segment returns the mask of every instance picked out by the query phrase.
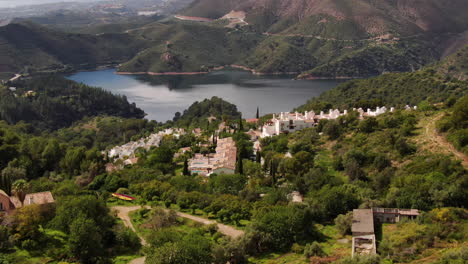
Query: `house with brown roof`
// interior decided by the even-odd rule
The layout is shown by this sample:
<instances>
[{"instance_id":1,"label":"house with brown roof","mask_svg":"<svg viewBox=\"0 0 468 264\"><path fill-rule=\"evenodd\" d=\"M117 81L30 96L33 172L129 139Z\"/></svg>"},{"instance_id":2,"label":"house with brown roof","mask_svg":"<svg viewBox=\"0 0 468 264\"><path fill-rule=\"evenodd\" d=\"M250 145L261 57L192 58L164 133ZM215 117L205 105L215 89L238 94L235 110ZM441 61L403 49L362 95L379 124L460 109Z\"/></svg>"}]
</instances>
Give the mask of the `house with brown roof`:
<instances>
[{"instance_id":1,"label":"house with brown roof","mask_svg":"<svg viewBox=\"0 0 468 264\"><path fill-rule=\"evenodd\" d=\"M12 214L17 209L21 208L25 206L36 204L40 205L44 205L54 203L55 201L51 192L47 191L48 192L42 192L26 194L24 201L22 203L16 196L10 196L2 190L0 190L0 214Z\"/></svg>"}]
</instances>

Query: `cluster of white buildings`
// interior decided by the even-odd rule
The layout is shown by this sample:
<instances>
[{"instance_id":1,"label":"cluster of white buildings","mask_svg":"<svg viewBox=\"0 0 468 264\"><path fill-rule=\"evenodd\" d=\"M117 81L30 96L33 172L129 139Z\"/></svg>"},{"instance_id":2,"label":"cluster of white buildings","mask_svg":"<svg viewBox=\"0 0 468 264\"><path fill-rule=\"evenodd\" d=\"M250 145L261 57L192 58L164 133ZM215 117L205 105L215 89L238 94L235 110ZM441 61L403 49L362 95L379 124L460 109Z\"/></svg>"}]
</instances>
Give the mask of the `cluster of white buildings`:
<instances>
[{"instance_id":1,"label":"cluster of white buildings","mask_svg":"<svg viewBox=\"0 0 468 264\"><path fill-rule=\"evenodd\" d=\"M234 139L230 137L229 138L219 139L217 142L216 153L207 155L197 154L190 160L189 165L189 169L192 174L196 174L204 176L208 176L213 173L222 174L234 174L236 165L237 157L237 150Z\"/></svg>"},{"instance_id":2,"label":"cluster of white buildings","mask_svg":"<svg viewBox=\"0 0 468 264\"><path fill-rule=\"evenodd\" d=\"M305 110L304 114L296 112L295 113L281 112L279 115L273 114L273 118L269 122L265 123L261 129L261 138L282 134L280 133L290 133L304 129L313 127L322 119L327 119L332 120L348 114L348 110L341 111L337 109L330 109L326 114L323 110L318 115L313 111L309 112ZM366 112L361 108L357 109L355 108L352 110L359 113L361 119L365 117L375 117L382 114L395 111L394 106L389 109L385 107L378 107L374 110L368 108ZM405 109L408 110L417 109L417 107L406 106Z\"/></svg>"},{"instance_id":3,"label":"cluster of white buildings","mask_svg":"<svg viewBox=\"0 0 468 264\"><path fill-rule=\"evenodd\" d=\"M109 150L107 154L109 158L125 160L131 160L134 156L136 150L141 148L147 150L148 150L152 147L158 147L160 144L164 136L171 135L177 138L186 133L184 129L174 129L170 128L172 129L167 129L151 135L147 138L143 138L137 141L132 141L126 144L119 146L117 146Z\"/></svg>"}]
</instances>

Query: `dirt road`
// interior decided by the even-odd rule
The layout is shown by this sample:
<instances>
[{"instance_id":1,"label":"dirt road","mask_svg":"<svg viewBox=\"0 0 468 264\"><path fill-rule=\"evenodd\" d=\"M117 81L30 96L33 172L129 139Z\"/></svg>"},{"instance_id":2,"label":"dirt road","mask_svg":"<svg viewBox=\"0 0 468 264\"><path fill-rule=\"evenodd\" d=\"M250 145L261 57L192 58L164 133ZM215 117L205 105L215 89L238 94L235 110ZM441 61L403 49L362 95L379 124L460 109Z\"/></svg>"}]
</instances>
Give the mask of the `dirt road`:
<instances>
[{"instance_id":1,"label":"dirt road","mask_svg":"<svg viewBox=\"0 0 468 264\"><path fill-rule=\"evenodd\" d=\"M465 169L468 169L468 157L463 153L459 151L449 142L441 135L437 132L436 123L444 116L443 112L434 116L429 117L426 119L421 120L418 126L422 128L423 130L419 137L417 139L418 143L423 144L423 148L435 153L452 154L461 161Z\"/></svg>"},{"instance_id":2,"label":"dirt road","mask_svg":"<svg viewBox=\"0 0 468 264\"><path fill-rule=\"evenodd\" d=\"M201 223L205 225L216 224L219 232L229 237L236 238L243 235L244 231L233 228L233 227L218 223L215 221L192 215L180 212L176 212L178 216L189 219L193 221ZM129 214L132 212L138 210L142 208L141 206L114 206L110 208L116 212L118 217L122 220L125 226L128 227L138 235L140 239L143 246L147 246L147 241L143 237L137 233L135 228L132 223ZM147 257L143 257L132 260L129 264L144 264ZM145 206L145 208L150 208L149 206Z\"/></svg>"}]
</instances>

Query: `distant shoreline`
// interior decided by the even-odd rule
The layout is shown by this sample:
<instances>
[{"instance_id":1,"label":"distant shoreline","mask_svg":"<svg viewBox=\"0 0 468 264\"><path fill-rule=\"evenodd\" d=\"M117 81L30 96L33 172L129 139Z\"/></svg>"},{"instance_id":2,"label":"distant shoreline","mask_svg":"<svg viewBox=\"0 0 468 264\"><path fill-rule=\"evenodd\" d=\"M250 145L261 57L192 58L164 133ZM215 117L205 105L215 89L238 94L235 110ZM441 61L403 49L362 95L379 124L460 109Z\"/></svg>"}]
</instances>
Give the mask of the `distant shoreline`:
<instances>
[{"instance_id":1,"label":"distant shoreline","mask_svg":"<svg viewBox=\"0 0 468 264\"><path fill-rule=\"evenodd\" d=\"M250 72L255 75L297 75L301 73L299 72L259 72L255 70L245 66L232 64L232 65L221 66L215 67L208 71L200 72L126 72L116 71L115 74L122 75L142 75L161 76L165 76L188 75L201 75L210 73L216 71L222 70L228 68L238 69ZM329 78L332 79L334 78Z\"/></svg>"}]
</instances>

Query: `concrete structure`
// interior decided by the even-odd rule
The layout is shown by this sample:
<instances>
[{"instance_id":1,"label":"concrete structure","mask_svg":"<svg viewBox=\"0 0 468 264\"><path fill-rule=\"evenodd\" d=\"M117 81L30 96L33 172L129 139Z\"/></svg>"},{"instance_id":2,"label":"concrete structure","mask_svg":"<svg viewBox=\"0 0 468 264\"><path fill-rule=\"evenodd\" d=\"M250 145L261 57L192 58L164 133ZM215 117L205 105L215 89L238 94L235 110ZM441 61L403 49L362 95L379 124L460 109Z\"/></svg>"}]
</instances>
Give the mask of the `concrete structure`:
<instances>
[{"instance_id":1,"label":"concrete structure","mask_svg":"<svg viewBox=\"0 0 468 264\"><path fill-rule=\"evenodd\" d=\"M237 154L237 149L234 141L231 137L217 140L217 146L215 154L210 154L205 156L201 154L196 154L190 161L189 165L189 169L192 174L196 174L205 176L209 176L213 173L222 174L233 174L235 170Z\"/></svg>"},{"instance_id":2,"label":"concrete structure","mask_svg":"<svg viewBox=\"0 0 468 264\"><path fill-rule=\"evenodd\" d=\"M373 213L374 219L380 223L397 223L403 219L405 218L408 219L415 219L418 215L419 217L419 211L416 209L406 209L386 208L373 208Z\"/></svg>"},{"instance_id":3,"label":"concrete structure","mask_svg":"<svg viewBox=\"0 0 468 264\"><path fill-rule=\"evenodd\" d=\"M24 201L22 203L16 196L9 196L2 190L0 190L0 214L12 214L15 210L25 206L36 204L40 205L44 205L54 203L55 201L51 193L52 192L43 192L26 194Z\"/></svg>"},{"instance_id":4,"label":"concrete structure","mask_svg":"<svg viewBox=\"0 0 468 264\"><path fill-rule=\"evenodd\" d=\"M414 219L419 215L419 211L415 209L380 208L373 208L371 209L357 209L353 210L353 215L352 232L353 236L352 245L352 256L370 254L376 254L375 228L375 224L390 223L396 223L405 218L410 219Z\"/></svg>"},{"instance_id":5,"label":"concrete structure","mask_svg":"<svg viewBox=\"0 0 468 264\"><path fill-rule=\"evenodd\" d=\"M376 244L374 226L374 220L373 216L372 209L353 209L353 215L352 232L353 236L352 243L352 256L356 255L376 254Z\"/></svg>"}]
</instances>

